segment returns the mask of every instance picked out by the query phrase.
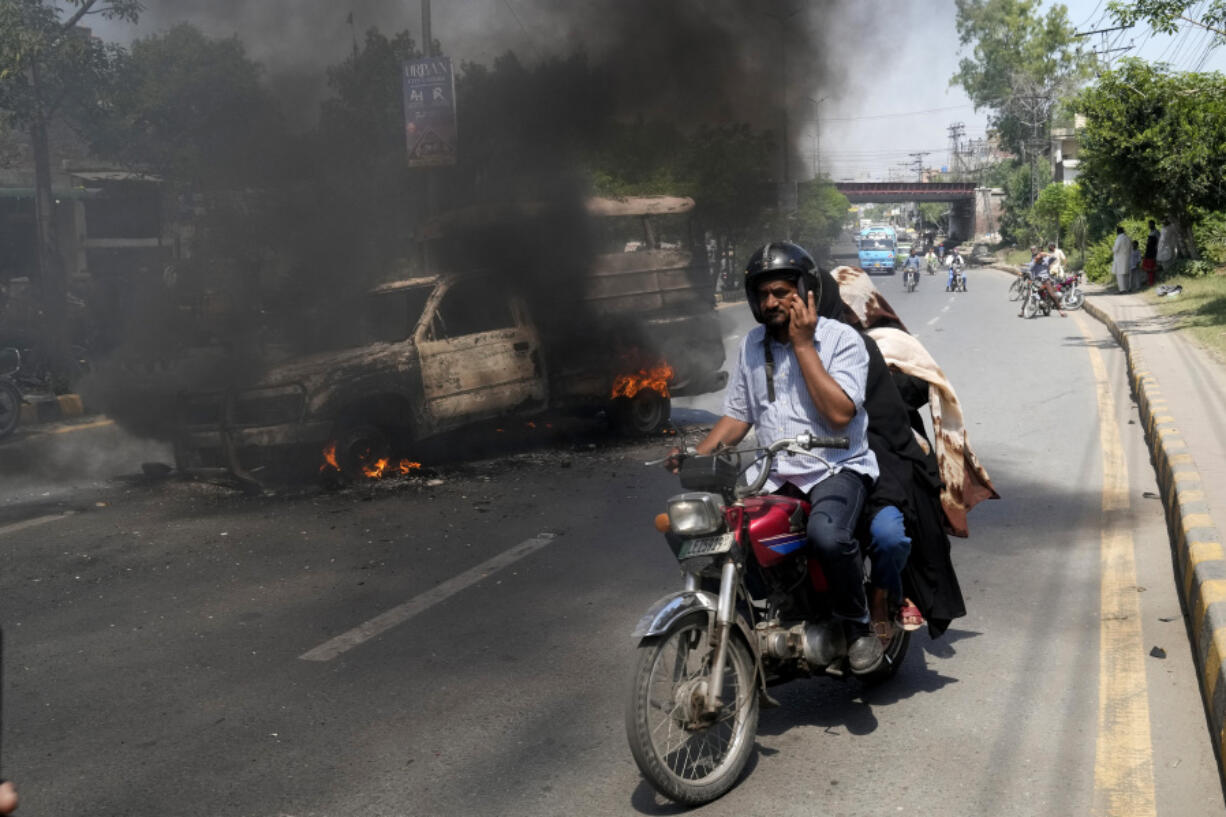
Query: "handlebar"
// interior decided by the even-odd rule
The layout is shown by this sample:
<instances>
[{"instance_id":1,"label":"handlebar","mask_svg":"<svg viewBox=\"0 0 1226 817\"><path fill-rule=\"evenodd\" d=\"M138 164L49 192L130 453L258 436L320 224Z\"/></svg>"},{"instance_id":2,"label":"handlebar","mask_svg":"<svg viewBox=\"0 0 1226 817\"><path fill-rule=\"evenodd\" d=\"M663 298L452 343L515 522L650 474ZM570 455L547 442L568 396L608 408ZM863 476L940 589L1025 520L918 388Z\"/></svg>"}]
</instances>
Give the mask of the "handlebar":
<instances>
[{"instance_id":1,"label":"handlebar","mask_svg":"<svg viewBox=\"0 0 1226 817\"><path fill-rule=\"evenodd\" d=\"M752 450L763 451L765 455L757 459L762 462L760 472L753 482L737 493L741 496L749 496L759 493L769 478L774 457L781 451L800 454L808 454L819 457L821 456L811 453L813 449L823 448L848 449L851 441L845 436L818 436L805 432L792 438L783 438L766 447Z\"/></svg>"}]
</instances>

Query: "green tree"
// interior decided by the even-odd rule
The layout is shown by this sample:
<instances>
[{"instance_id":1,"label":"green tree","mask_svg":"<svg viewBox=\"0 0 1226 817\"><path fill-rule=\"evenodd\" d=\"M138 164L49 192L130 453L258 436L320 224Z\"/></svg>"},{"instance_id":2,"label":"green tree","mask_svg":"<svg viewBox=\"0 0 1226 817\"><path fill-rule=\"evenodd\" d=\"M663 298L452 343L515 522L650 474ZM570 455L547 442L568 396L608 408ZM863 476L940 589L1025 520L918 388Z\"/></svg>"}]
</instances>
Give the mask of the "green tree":
<instances>
[{"instance_id":1,"label":"green tree","mask_svg":"<svg viewBox=\"0 0 1226 817\"><path fill-rule=\"evenodd\" d=\"M1034 244L1040 239L1029 219L1030 203L1039 191L1051 181L1050 163L1045 162L1027 163L1016 160L1007 160L986 168L984 175L984 185L998 188L1004 190L1003 211L1000 228L1003 239L1019 245Z\"/></svg>"},{"instance_id":2,"label":"green tree","mask_svg":"<svg viewBox=\"0 0 1226 817\"><path fill-rule=\"evenodd\" d=\"M98 105L97 91L113 68L116 52L77 26L88 14L135 22L142 6L138 0L6 0L0 4L0 113L10 125L28 134L35 173L35 221L39 280L44 312L46 355L55 368L67 367L70 346L66 316L67 282L55 231L55 203L52 193L52 158L48 132L55 117Z\"/></svg>"},{"instance_id":3,"label":"green tree","mask_svg":"<svg viewBox=\"0 0 1226 817\"><path fill-rule=\"evenodd\" d=\"M136 40L119 60L110 85L109 102L92 130L94 152L129 166L157 173L182 190L234 189L259 184L277 164L287 135L275 100L262 83L260 66L248 58L238 38L210 39L194 26L181 24L160 35Z\"/></svg>"},{"instance_id":4,"label":"green tree","mask_svg":"<svg viewBox=\"0 0 1226 817\"><path fill-rule=\"evenodd\" d=\"M1194 0L1135 0L1129 3L1122 0L1112 0L1107 7L1119 25L1132 25L1141 20L1146 21L1154 31L1167 34L1174 33L1182 22L1213 32L1216 36L1214 41L1219 45L1226 41L1226 0L1210 0L1206 3L1199 3Z\"/></svg>"},{"instance_id":5,"label":"green tree","mask_svg":"<svg viewBox=\"0 0 1226 817\"><path fill-rule=\"evenodd\" d=\"M839 234L848 220L850 202L828 179L820 179L815 182L801 186L798 195L798 206L791 237L823 258Z\"/></svg>"},{"instance_id":6,"label":"green tree","mask_svg":"<svg viewBox=\"0 0 1226 817\"><path fill-rule=\"evenodd\" d=\"M1197 210L1226 210L1226 186L1222 185L1222 151L1226 141L1226 77L1220 74L1174 73L1135 59L1127 59L1117 69L1103 73L1097 85L1084 91L1075 104L1087 121L1081 136L1082 176L1094 191L1135 215L1156 214L1173 219L1193 257L1198 257L1192 228Z\"/></svg>"},{"instance_id":7,"label":"green tree","mask_svg":"<svg viewBox=\"0 0 1226 817\"><path fill-rule=\"evenodd\" d=\"M947 228L949 205L943 202L922 202L918 204L921 220L926 225L932 225L942 230Z\"/></svg>"},{"instance_id":8,"label":"green tree","mask_svg":"<svg viewBox=\"0 0 1226 817\"><path fill-rule=\"evenodd\" d=\"M962 86L977 107L991 110L990 120L1008 149L1025 156L1047 149L1047 128L1055 101L1088 77L1094 59L1080 50L1065 6L1056 3L1043 17L1039 16L1040 0L956 0L956 24L961 46L971 48L971 54L961 60L958 72L951 79L951 84Z\"/></svg>"},{"instance_id":9,"label":"green tree","mask_svg":"<svg viewBox=\"0 0 1226 817\"><path fill-rule=\"evenodd\" d=\"M1048 236L1050 240L1060 244L1066 230L1078 216L1084 214L1085 202L1079 185L1069 185L1059 182L1051 182L1040 192L1031 211L1031 223L1040 239L1044 236Z\"/></svg>"}]
</instances>

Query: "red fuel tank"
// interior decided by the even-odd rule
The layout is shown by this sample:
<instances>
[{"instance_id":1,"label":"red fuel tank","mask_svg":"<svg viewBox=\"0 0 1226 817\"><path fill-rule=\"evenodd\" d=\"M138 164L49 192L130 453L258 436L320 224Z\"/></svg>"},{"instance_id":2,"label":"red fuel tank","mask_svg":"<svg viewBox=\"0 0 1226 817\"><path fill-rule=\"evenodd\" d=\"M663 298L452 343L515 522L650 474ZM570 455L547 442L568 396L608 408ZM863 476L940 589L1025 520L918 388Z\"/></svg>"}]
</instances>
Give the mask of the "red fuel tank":
<instances>
[{"instance_id":1,"label":"red fuel tank","mask_svg":"<svg viewBox=\"0 0 1226 817\"><path fill-rule=\"evenodd\" d=\"M766 495L744 499L744 512L748 522L750 539L755 556L761 566L768 567L777 564L790 554L806 545L806 524L809 505L805 501L781 495Z\"/></svg>"}]
</instances>

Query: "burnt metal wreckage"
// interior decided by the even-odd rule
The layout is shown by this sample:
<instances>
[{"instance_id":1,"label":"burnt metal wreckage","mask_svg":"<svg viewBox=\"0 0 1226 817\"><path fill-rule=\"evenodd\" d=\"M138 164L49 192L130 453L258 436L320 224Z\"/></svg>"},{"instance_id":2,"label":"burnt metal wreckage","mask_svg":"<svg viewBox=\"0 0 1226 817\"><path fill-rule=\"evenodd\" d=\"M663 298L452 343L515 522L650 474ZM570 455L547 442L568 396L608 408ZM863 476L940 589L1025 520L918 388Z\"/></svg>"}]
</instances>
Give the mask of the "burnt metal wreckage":
<instances>
[{"instance_id":1,"label":"burnt metal wreckage","mask_svg":"<svg viewBox=\"0 0 1226 817\"><path fill-rule=\"evenodd\" d=\"M282 461L291 448L351 478L384 473L386 464L427 440L486 420L585 409L604 410L616 426L636 434L657 431L669 420L671 397L719 390L725 383L723 344L707 270L696 263L680 228L660 229L659 216L682 217L695 205L689 198L588 199L587 212L602 225L619 223L615 251L599 253L573 275L580 276L577 301L562 307L583 322L581 335L559 328L557 304L548 310L490 270L466 269L419 273L382 284L367 292L360 311L363 341L348 348L293 357L269 369L249 387L181 395L174 437L176 467L183 475L207 478L232 477L251 489L260 486L255 474L270 460ZM504 214L469 211L450 214L419 231L428 243Z\"/></svg>"}]
</instances>

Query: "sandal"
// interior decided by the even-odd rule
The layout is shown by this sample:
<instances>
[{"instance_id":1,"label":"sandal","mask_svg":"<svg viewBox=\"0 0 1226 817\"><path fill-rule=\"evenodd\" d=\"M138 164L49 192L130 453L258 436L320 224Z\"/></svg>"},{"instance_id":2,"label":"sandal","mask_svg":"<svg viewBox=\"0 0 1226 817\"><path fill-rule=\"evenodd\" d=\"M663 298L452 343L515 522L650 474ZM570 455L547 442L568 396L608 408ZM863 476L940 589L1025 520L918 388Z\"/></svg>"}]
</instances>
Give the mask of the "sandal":
<instances>
[{"instance_id":1,"label":"sandal","mask_svg":"<svg viewBox=\"0 0 1226 817\"><path fill-rule=\"evenodd\" d=\"M903 605L899 608L898 619L899 624L907 631L914 631L920 629L924 623L923 615L916 605L910 599L905 599Z\"/></svg>"},{"instance_id":2,"label":"sandal","mask_svg":"<svg viewBox=\"0 0 1226 817\"><path fill-rule=\"evenodd\" d=\"M893 622L887 621L874 621L872 624L873 631L884 647L888 646L893 638L894 634L894 626Z\"/></svg>"}]
</instances>

